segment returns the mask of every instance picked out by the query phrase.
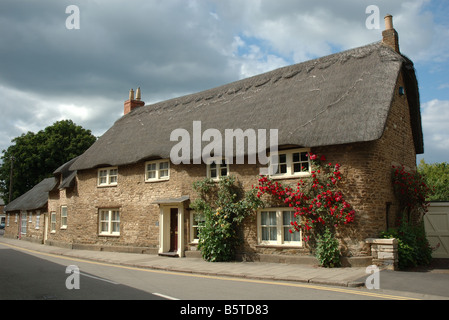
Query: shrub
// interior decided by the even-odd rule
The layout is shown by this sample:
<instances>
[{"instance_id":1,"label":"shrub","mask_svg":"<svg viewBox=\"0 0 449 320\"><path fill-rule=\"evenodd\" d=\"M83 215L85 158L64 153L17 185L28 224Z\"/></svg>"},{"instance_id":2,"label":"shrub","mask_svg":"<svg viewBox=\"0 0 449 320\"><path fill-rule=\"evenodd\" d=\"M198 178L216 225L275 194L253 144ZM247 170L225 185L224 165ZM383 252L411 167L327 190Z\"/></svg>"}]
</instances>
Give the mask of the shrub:
<instances>
[{"instance_id":1,"label":"shrub","mask_svg":"<svg viewBox=\"0 0 449 320\"><path fill-rule=\"evenodd\" d=\"M396 238L398 241L398 267L403 270L409 268L419 266L426 266L431 262L432 256L431 258L432 249L429 244L425 234L424 225L423 220L415 224L402 217L398 227L381 233L380 238Z\"/></svg>"},{"instance_id":2,"label":"shrub","mask_svg":"<svg viewBox=\"0 0 449 320\"><path fill-rule=\"evenodd\" d=\"M318 238L316 252L316 257L319 261L320 265L324 267L341 267L340 256L339 243L332 232L327 228L326 228L322 235L318 235Z\"/></svg>"},{"instance_id":3,"label":"shrub","mask_svg":"<svg viewBox=\"0 0 449 320\"><path fill-rule=\"evenodd\" d=\"M235 256L235 251L241 240L238 235L238 227L244 219L263 203L255 196L255 190L244 193L242 187L237 184L233 176L221 177L218 184L210 179L205 179L201 181L195 182L193 186L199 195L199 198L194 201L190 207L197 212L203 215L204 219L204 223L199 226L198 232L199 242L198 249L201 250L203 259L210 262L227 261L233 260Z\"/></svg>"}]
</instances>

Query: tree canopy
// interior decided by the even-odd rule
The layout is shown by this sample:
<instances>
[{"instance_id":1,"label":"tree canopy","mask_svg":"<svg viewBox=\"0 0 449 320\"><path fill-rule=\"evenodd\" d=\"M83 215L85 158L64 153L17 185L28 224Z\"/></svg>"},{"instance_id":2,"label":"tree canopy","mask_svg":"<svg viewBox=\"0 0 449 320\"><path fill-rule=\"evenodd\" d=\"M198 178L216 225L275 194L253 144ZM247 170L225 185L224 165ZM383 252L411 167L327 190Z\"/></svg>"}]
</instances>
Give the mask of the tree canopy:
<instances>
[{"instance_id":1,"label":"tree canopy","mask_svg":"<svg viewBox=\"0 0 449 320\"><path fill-rule=\"evenodd\" d=\"M29 190L45 178L51 177L57 168L68 161L80 155L86 150L96 141L96 137L92 135L91 131L83 128L77 125L70 120L62 120L55 123L36 133L29 132L13 139L12 144L8 149L2 151L2 163L0 166L0 191L3 195L4 202L9 203L10 178L12 173L12 188L11 201Z\"/></svg>"},{"instance_id":2,"label":"tree canopy","mask_svg":"<svg viewBox=\"0 0 449 320\"><path fill-rule=\"evenodd\" d=\"M434 192L429 197L426 201L449 201L449 164L445 162L439 163L428 164L422 159L419 164L418 171L424 176L427 185L434 188Z\"/></svg>"}]
</instances>

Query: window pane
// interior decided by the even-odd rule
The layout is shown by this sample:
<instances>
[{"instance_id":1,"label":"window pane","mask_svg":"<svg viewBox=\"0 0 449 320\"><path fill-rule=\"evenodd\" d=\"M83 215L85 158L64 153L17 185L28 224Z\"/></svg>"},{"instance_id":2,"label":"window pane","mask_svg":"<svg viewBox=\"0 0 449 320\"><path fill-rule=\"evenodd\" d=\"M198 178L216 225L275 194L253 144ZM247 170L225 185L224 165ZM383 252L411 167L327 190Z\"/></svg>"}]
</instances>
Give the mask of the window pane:
<instances>
[{"instance_id":1,"label":"window pane","mask_svg":"<svg viewBox=\"0 0 449 320\"><path fill-rule=\"evenodd\" d=\"M300 153L301 155L301 161L304 162L308 162L308 159L307 152L302 152Z\"/></svg>"},{"instance_id":2,"label":"window pane","mask_svg":"<svg viewBox=\"0 0 449 320\"><path fill-rule=\"evenodd\" d=\"M210 172L210 177L212 178L216 178L217 176L217 171L215 166L215 164L213 168L211 163Z\"/></svg>"},{"instance_id":3,"label":"window pane","mask_svg":"<svg viewBox=\"0 0 449 320\"><path fill-rule=\"evenodd\" d=\"M168 177L168 170L161 170L160 173L160 178L167 177Z\"/></svg>"},{"instance_id":4,"label":"window pane","mask_svg":"<svg viewBox=\"0 0 449 320\"><path fill-rule=\"evenodd\" d=\"M101 232L108 232L108 222L101 222L100 226L101 226L100 228Z\"/></svg>"},{"instance_id":5,"label":"window pane","mask_svg":"<svg viewBox=\"0 0 449 320\"><path fill-rule=\"evenodd\" d=\"M168 169L168 162L160 162L159 165L159 169Z\"/></svg>"},{"instance_id":6,"label":"window pane","mask_svg":"<svg viewBox=\"0 0 449 320\"><path fill-rule=\"evenodd\" d=\"M302 163L301 165L302 167L302 171L309 171L309 163Z\"/></svg>"},{"instance_id":7,"label":"window pane","mask_svg":"<svg viewBox=\"0 0 449 320\"><path fill-rule=\"evenodd\" d=\"M228 173L226 165L224 166L226 167L221 167L220 170L220 175L223 176L227 176Z\"/></svg>"},{"instance_id":8,"label":"window pane","mask_svg":"<svg viewBox=\"0 0 449 320\"><path fill-rule=\"evenodd\" d=\"M283 215L284 241L300 241L300 232L297 231L290 233L291 228L292 230L291 222L295 221L296 218L294 216L294 211L283 211L282 214Z\"/></svg>"},{"instance_id":9,"label":"window pane","mask_svg":"<svg viewBox=\"0 0 449 320\"><path fill-rule=\"evenodd\" d=\"M293 153L293 162L299 162L300 160L300 153Z\"/></svg>"},{"instance_id":10,"label":"window pane","mask_svg":"<svg viewBox=\"0 0 449 320\"><path fill-rule=\"evenodd\" d=\"M279 157L279 164L285 163L287 162L286 159L286 154L280 154Z\"/></svg>"},{"instance_id":11,"label":"window pane","mask_svg":"<svg viewBox=\"0 0 449 320\"><path fill-rule=\"evenodd\" d=\"M147 179L152 179L156 178L156 171L149 171L147 175Z\"/></svg>"},{"instance_id":12,"label":"window pane","mask_svg":"<svg viewBox=\"0 0 449 320\"><path fill-rule=\"evenodd\" d=\"M284 226L289 225L291 225L291 222L294 221L294 212L292 211L283 211L283 224Z\"/></svg>"},{"instance_id":13,"label":"window pane","mask_svg":"<svg viewBox=\"0 0 449 320\"><path fill-rule=\"evenodd\" d=\"M261 224L262 240L265 241L273 241L277 240L277 229L276 212L274 211L262 211L261 214Z\"/></svg>"}]
</instances>

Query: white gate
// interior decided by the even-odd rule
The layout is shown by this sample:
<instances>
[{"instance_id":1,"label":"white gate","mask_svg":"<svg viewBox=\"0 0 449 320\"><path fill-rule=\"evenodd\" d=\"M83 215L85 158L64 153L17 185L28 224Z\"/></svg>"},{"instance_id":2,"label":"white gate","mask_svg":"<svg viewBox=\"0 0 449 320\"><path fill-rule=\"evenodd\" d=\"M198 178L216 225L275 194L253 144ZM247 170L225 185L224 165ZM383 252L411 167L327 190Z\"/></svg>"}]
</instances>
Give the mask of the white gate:
<instances>
[{"instance_id":1,"label":"white gate","mask_svg":"<svg viewBox=\"0 0 449 320\"><path fill-rule=\"evenodd\" d=\"M427 238L432 248L436 248L435 249L432 254L432 258L449 258L449 202L432 202L429 207L427 212L424 216L424 222L426 233Z\"/></svg>"}]
</instances>

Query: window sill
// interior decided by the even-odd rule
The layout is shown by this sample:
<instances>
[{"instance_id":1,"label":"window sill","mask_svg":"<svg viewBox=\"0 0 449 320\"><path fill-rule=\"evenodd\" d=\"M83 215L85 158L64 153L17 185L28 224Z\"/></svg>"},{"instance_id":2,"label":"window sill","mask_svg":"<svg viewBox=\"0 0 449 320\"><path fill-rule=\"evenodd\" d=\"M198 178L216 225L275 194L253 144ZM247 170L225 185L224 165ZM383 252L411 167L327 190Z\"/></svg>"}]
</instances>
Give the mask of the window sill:
<instances>
[{"instance_id":1,"label":"window sill","mask_svg":"<svg viewBox=\"0 0 449 320\"><path fill-rule=\"evenodd\" d=\"M157 179L145 180L145 183L155 183L160 182L169 181L169 178L166 178L162 179Z\"/></svg>"},{"instance_id":2,"label":"window sill","mask_svg":"<svg viewBox=\"0 0 449 320\"><path fill-rule=\"evenodd\" d=\"M97 185L98 188L104 188L113 187L117 187L117 184L110 184L106 185L106 184L104 185Z\"/></svg>"},{"instance_id":3,"label":"window sill","mask_svg":"<svg viewBox=\"0 0 449 320\"><path fill-rule=\"evenodd\" d=\"M99 237L120 237L120 234L98 234Z\"/></svg>"},{"instance_id":4,"label":"window sill","mask_svg":"<svg viewBox=\"0 0 449 320\"><path fill-rule=\"evenodd\" d=\"M311 177L311 173L299 173L301 174L291 175L270 175L269 177L274 180L287 179L291 179L306 178Z\"/></svg>"},{"instance_id":5,"label":"window sill","mask_svg":"<svg viewBox=\"0 0 449 320\"><path fill-rule=\"evenodd\" d=\"M256 248L266 248L285 249L303 249L304 247L304 246L300 244L296 245L290 244L262 244L264 243L256 245Z\"/></svg>"}]
</instances>

